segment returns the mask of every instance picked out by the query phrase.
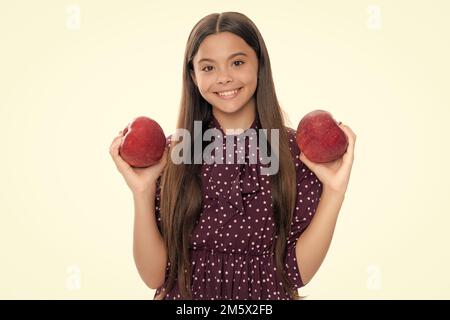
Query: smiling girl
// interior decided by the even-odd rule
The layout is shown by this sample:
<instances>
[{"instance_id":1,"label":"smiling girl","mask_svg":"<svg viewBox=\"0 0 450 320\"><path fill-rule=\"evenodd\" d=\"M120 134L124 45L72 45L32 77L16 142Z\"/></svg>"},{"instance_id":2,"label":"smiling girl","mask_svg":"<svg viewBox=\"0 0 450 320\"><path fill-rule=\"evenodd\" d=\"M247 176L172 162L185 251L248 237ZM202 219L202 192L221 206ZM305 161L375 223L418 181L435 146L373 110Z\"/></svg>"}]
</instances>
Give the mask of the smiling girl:
<instances>
[{"instance_id":1,"label":"smiling girl","mask_svg":"<svg viewBox=\"0 0 450 320\"><path fill-rule=\"evenodd\" d=\"M203 129L216 128L222 137L230 138L229 130L244 129L243 133L232 135L233 139L246 139L248 129L278 130L279 142L276 149L269 138L269 143L279 162L279 170L273 175L261 174L263 164L246 162L242 164L228 163L176 164L167 155L179 142L172 139L159 163L149 168L141 169L132 168L122 160L118 153L121 135L112 141L110 154L133 193L135 209L134 242L134 255L137 268L144 282L151 288L156 289L155 299L299 299L297 289L308 283L319 268L328 250L347 187L353 162L355 135L348 126L340 125L349 139L349 147L343 157L331 163L323 164L312 163L302 154L295 141L295 130L287 128L275 92L269 57L263 38L252 21L244 15L236 12L207 15L195 25L188 38L183 65L183 85L177 128L193 131L195 121L202 121ZM242 151L234 142L234 153L244 152L246 157L253 156L247 147Z\"/></svg>"}]
</instances>

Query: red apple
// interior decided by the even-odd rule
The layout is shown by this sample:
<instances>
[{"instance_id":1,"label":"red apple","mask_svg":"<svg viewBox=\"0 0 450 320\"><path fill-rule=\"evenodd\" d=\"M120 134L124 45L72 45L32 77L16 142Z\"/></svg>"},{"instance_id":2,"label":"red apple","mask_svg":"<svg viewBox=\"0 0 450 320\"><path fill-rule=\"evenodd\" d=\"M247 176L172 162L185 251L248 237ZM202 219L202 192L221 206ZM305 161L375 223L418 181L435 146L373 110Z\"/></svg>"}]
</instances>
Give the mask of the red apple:
<instances>
[{"instance_id":1,"label":"red apple","mask_svg":"<svg viewBox=\"0 0 450 320\"><path fill-rule=\"evenodd\" d=\"M297 129L296 137L296 141L301 151L310 161L318 163L326 163L338 159L346 152L348 145L348 140L346 135L343 130L339 127L337 123L329 112L322 110L315 110L305 115L300 122Z\"/></svg>"},{"instance_id":2,"label":"red apple","mask_svg":"<svg viewBox=\"0 0 450 320\"><path fill-rule=\"evenodd\" d=\"M163 130L157 122L147 117L141 116L134 119L123 131L123 140L119 148L119 154L130 166L143 168L151 166L160 160L163 154L166 144L166 138Z\"/></svg>"}]
</instances>

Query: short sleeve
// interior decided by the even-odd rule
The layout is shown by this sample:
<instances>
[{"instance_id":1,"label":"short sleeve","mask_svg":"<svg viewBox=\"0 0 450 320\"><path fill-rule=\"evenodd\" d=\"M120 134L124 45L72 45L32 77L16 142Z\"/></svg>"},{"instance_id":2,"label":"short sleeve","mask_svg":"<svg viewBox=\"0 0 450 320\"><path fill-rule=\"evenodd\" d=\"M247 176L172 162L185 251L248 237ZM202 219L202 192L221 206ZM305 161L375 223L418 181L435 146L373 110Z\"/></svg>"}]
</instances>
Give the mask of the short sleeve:
<instances>
[{"instance_id":1,"label":"short sleeve","mask_svg":"<svg viewBox=\"0 0 450 320\"><path fill-rule=\"evenodd\" d=\"M294 158L296 173L296 203L291 224L291 230L288 238L286 251L285 262L286 271L287 275L296 290L297 289L304 286L297 263L296 254L296 243L298 239L308 226L312 220L318 206L322 192L322 185L320 181L317 177L299 158L300 151L295 143L290 145Z\"/></svg>"}]
</instances>

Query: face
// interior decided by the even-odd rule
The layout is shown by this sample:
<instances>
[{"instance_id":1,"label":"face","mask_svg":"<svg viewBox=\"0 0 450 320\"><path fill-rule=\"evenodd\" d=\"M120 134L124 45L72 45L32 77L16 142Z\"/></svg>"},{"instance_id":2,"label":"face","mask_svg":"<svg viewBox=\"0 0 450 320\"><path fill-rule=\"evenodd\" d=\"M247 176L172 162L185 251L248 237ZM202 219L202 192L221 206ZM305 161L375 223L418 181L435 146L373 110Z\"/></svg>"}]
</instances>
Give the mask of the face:
<instances>
[{"instance_id":1,"label":"face","mask_svg":"<svg viewBox=\"0 0 450 320\"><path fill-rule=\"evenodd\" d=\"M207 36L201 44L193 60L194 72L191 72L191 77L198 88L202 97L221 112L226 113L233 113L249 106L254 100L253 96L257 86L258 60L255 52L241 37L229 32L223 32ZM238 91L232 91L238 89Z\"/></svg>"}]
</instances>

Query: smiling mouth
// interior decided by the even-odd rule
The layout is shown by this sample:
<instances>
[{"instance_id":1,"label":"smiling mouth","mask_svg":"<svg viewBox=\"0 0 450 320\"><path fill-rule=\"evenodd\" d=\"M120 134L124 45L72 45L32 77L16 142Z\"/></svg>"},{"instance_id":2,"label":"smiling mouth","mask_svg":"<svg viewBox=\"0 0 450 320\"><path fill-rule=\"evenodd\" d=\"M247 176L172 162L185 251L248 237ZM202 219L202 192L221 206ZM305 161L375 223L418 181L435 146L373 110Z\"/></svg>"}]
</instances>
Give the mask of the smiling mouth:
<instances>
[{"instance_id":1,"label":"smiling mouth","mask_svg":"<svg viewBox=\"0 0 450 320\"><path fill-rule=\"evenodd\" d=\"M240 92L242 88L242 87L235 90L232 90L235 92L231 94L221 95L217 92L213 92L220 98L225 100L229 100L232 99L237 96ZM230 89L229 93L231 91Z\"/></svg>"}]
</instances>

